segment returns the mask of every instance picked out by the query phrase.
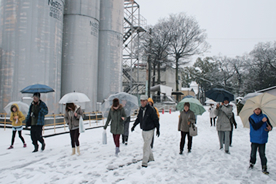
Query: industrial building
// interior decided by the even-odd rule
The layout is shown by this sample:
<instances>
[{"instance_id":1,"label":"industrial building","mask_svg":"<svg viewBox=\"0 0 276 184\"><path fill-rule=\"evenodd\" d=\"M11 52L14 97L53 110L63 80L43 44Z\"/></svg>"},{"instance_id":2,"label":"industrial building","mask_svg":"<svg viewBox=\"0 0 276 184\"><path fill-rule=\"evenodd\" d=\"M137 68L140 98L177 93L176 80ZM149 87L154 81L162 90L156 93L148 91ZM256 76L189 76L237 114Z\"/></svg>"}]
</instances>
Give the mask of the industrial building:
<instances>
[{"instance_id":1,"label":"industrial building","mask_svg":"<svg viewBox=\"0 0 276 184\"><path fill-rule=\"evenodd\" d=\"M97 101L100 102L111 94L122 90L122 74L123 50L122 46L123 40L124 0L23 0L2 0L0 7L0 107L0 112L3 112L3 108L11 101L17 101L31 95L24 95L19 92L28 85L39 83L47 85L53 88L55 92L46 94L42 94L42 100L45 101L49 109L49 114L62 112L63 107L57 103L64 94L75 91L84 93L90 98L91 102L85 104L85 111L89 112L96 110Z\"/></svg>"}]
</instances>

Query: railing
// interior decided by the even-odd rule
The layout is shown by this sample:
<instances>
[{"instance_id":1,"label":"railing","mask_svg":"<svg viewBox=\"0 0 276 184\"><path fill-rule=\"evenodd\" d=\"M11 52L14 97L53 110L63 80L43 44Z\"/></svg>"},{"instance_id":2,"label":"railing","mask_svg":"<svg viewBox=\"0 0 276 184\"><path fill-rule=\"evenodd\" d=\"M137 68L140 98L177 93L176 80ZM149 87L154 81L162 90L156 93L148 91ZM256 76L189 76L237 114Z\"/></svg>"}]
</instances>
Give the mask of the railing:
<instances>
[{"instance_id":1,"label":"railing","mask_svg":"<svg viewBox=\"0 0 276 184\"><path fill-rule=\"evenodd\" d=\"M52 115L47 115L45 116L45 120L47 120L47 118L53 118L53 123L46 123L43 127L43 134L44 132L45 127L54 127L54 133L56 133L57 126L62 125L63 125L64 129L65 132L66 128L66 123L64 118L64 114L50 114ZM91 124L92 120L95 120L96 122L97 127L98 125L98 121L101 120L106 119L102 116L102 112L85 112L84 115L88 116L89 127L90 126L91 128ZM4 128L5 131L7 126L12 124L11 122L7 122L7 113L0 113L0 116L5 118L3 120ZM57 122L57 119L61 119L62 117L63 121L61 122ZM25 126L25 124L23 121L22 125ZM93 117L92 116L96 118L94 119L90 118ZM102 117L99 117L100 116Z\"/></svg>"}]
</instances>

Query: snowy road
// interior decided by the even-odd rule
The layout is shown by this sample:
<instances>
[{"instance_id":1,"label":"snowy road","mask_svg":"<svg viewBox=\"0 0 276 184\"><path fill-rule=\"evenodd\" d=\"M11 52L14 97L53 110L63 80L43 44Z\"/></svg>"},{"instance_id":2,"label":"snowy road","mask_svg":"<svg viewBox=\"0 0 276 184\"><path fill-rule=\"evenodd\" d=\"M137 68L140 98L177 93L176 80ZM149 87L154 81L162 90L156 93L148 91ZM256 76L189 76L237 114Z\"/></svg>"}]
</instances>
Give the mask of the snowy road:
<instances>
[{"instance_id":1,"label":"snowy road","mask_svg":"<svg viewBox=\"0 0 276 184\"><path fill-rule=\"evenodd\" d=\"M273 140L276 140L276 129L270 133L267 148L268 170L270 174L268 177L261 172L261 166L259 156L254 170L248 170L249 162L250 145L249 138L249 129L243 128L239 117L236 117L238 128L234 130L233 139L233 147L230 147L230 155L225 154L223 150L219 150L219 146L217 134L215 127L210 127L208 114L206 111L202 116L198 116L198 127L199 135L193 139L192 153L187 153L186 144L183 156L179 154L179 146L180 134L177 129L179 111L171 114L161 114L161 137L155 138L155 142L153 152L155 158L155 162L150 162L148 168L141 168L142 149L143 143L141 131L137 125L135 132L130 133L129 146L121 145L119 157L115 157L115 147L108 127L108 145L101 145L102 129L95 129L89 130L80 136L81 150L82 156L71 156L70 138L67 134L46 138L46 149L44 152L32 153L33 147L27 131L23 131L23 135L29 147L24 149L20 140L17 135L15 141L14 150L7 150L10 143L11 135L11 129L4 130L0 129L1 140L0 147L0 157L1 161L0 172L0 183L75 183L138 183L199 183L197 184L208 183L230 184L241 183L245 184L254 183L260 184L267 183L276 183L276 146Z\"/></svg>"}]
</instances>

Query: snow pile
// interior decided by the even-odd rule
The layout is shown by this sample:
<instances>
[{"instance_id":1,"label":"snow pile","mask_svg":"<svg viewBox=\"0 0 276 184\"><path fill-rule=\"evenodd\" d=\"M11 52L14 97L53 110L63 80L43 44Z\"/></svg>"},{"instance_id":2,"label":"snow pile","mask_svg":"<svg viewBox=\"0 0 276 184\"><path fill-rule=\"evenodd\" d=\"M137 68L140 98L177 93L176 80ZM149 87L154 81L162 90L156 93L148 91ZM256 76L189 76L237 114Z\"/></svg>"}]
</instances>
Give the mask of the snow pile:
<instances>
[{"instance_id":1,"label":"snow pile","mask_svg":"<svg viewBox=\"0 0 276 184\"><path fill-rule=\"evenodd\" d=\"M276 159L276 146L273 141L276 137L275 130L270 133L266 151L267 151L269 177L261 172L261 166L259 157L257 157L257 162L253 170L248 170L250 149L249 134L249 129L243 128L239 117L235 117L239 128L234 130L233 137L233 147L230 147L230 155L224 153L224 150L219 150L219 144L217 134L215 127L210 127L208 111L201 116L197 116L199 136L193 138L192 152L187 154L187 142L186 142L183 155L179 155L179 148L180 134L177 129L179 111L171 114L167 113L161 115L161 134L159 138L155 137L153 153L156 161L149 163L148 168L142 168L141 165L143 141L139 127L138 125L134 132L130 133L129 141L129 145L120 145L121 152L117 158L115 155L115 147L113 141L112 136L107 128L108 141L107 145L102 145L102 128L88 130L80 136L81 152L81 156L71 155L70 135L66 134L45 138L46 144L45 152L31 153L33 149L28 131L23 131L23 135L27 143L28 147L25 149L17 135L13 150L7 150L10 143L11 135L11 129L4 130L0 129L1 138L0 149L1 150L0 157L1 161L0 172L0 183L113 183L188 183L276 183L276 169L275 165Z\"/></svg>"}]
</instances>

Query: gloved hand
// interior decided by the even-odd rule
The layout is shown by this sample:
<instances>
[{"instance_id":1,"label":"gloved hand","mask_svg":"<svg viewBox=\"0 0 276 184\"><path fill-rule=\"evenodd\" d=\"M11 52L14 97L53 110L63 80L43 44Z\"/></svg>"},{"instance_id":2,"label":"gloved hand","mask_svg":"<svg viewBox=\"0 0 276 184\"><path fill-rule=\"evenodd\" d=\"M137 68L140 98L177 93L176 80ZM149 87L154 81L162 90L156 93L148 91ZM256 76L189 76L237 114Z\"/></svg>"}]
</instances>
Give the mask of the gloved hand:
<instances>
[{"instance_id":1,"label":"gloved hand","mask_svg":"<svg viewBox=\"0 0 276 184\"><path fill-rule=\"evenodd\" d=\"M157 138L158 137L160 136L160 132L158 128L156 131Z\"/></svg>"},{"instance_id":2,"label":"gloved hand","mask_svg":"<svg viewBox=\"0 0 276 184\"><path fill-rule=\"evenodd\" d=\"M132 133L133 132L135 128L134 125L131 129Z\"/></svg>"}]
</instances>

